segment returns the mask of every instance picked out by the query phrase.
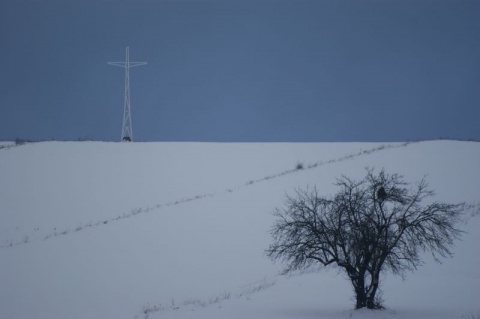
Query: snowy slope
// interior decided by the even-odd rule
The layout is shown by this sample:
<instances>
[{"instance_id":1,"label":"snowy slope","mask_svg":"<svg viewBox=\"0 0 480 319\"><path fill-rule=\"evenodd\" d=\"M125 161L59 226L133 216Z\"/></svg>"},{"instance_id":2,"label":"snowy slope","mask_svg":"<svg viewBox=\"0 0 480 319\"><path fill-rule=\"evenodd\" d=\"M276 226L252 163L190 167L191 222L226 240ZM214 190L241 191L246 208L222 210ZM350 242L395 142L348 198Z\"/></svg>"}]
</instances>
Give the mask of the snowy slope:
<instances>
[{"instance_id":1,"label":"snowy slope","mask_svg":"<svg viewBox=\"0 0 480 319\"><path fill-rule=\"evenodd\" d=\"M466 202L476 205L480 199L480 143L436 141L406 144L343 143L281 144L147 143L47 142L0 149L0 273L1 279L0 318L200 318L458 318L480 313L480 250L480 216L470 217L465 227L469 232L455 248L456 256L439 265L426 256L426 265L403 280L390 276L384 280L384 298L389 310L381 313L352 312L352 292L347 280L333 269L301 274L288 278L277 276L283 265L270 263L263 252L270 242L269 229L273 222L272 210L282 204L285 195L295 188L315 185L325 195L336 191L331 185L341 173L354 178L363 178L366 166L403 174L407 180L415 181L425 176L440 200L448 202ZM305 170L295 170L296 163L304 163Z\"/></svg>"}]
</instances>

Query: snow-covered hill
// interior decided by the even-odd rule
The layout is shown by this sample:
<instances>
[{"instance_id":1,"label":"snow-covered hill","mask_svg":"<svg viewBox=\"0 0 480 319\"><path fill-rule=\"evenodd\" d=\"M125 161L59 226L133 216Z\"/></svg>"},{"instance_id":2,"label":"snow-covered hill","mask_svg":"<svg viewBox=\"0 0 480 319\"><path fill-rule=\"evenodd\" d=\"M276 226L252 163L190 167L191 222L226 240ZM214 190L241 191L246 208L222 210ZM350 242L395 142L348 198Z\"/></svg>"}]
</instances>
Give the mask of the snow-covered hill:
<instances>
[{"instance_id":1,"label":"snow-covered hill","mask_svg":"<svg viewBox=\"0 0 480 319\"><path fill-rule=\"evenodd\" d=\"M480 217L477 213L480 199L480 143L445 141L427 142L382 144L374 143L249 144L169 143L44 142L0 149L0 318L268 318L480 318L480 249ZM342 174L355 178L363 178L367 167L403 174L406 180L415 181L425 177L441 202L466 202L473 205L465 228L468 232L455 248L455 257L437 265L427 254L425 266L407 276L406 281L389 275L383 282L384 298L389 310L381 312L352 311L352 291L347 280L334 269L300 274L286 278L278 275L283 265L273 263L263 254L270 241L269 230L273 222L272 210L283 203L285 195L296 188L315 185L325 195L336 192L332 182ZM304 169L295 169L300 162Z\"/></svg>"}]
</instances>

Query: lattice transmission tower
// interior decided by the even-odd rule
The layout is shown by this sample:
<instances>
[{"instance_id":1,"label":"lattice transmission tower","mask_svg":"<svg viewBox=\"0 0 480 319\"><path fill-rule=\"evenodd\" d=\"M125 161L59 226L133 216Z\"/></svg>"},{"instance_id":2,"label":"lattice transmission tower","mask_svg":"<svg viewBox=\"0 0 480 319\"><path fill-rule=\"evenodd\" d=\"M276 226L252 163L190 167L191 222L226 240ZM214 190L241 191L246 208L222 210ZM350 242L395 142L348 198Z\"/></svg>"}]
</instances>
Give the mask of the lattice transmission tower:
<instances>
[{"instance_id":1,"label":"lattice transmission tower","mask_svg":"<svg viewBox=\"0 0 480 319\"><path fill-rule=\"evenodd\" d=\"M107 62L107 64L121 67L125 69L125 91L124 108L124 112L122 130L121 141L128 142L133 142L132 124L131 113L130 95L129 74L129 70L130 68L147 64L147 62L129 62L129 47L126 47L126 58L125 62Z\"/></svg>"}]
</instances>

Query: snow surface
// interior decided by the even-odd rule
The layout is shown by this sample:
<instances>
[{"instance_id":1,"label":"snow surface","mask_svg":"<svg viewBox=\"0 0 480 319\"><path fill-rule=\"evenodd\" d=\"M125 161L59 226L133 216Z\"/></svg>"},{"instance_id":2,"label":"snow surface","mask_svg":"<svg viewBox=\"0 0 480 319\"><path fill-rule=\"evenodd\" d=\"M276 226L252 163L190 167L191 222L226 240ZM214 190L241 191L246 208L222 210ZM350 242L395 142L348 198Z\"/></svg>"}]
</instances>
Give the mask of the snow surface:
<instances>
[{"instance_id":1,"label":"snow surface","mask_svg":"<svg viewBox=\"0 0 480 319\"><path fill-rule=\"evenodd\" d=\"M0 149L3 148L8 148L16 145L15 144L14 142L6 141L0 141Z\"/></svg>"},{"instance_id":2,"label":"snow surface","mask_svg":"<svg viewBox=\"0 0 480 319\"><path fill-rule=\"evenodd\" d=\"M384 144L374 143L272 143L264 144L56 142L34 143L0 149L0 318L116 318L316 318L320 319L413 318L480 318L480 211L480 144L472 142L434 141L429 142ZM353 178L363 178L367 167L403 174L408 181L419 181L424 175L440 201L471 203L464 227L468 232L454 248L455 256L438 265L427 253L425 265L407 276L406 280L390 275L382 279L383 296L388 311L353 310L353 292L347 279L334 268L314 270L287 277L278 275L283 265L272 263L263 253L271 241L269 230L274 220L272 213L296 187L316 186L323 195L334 194L334 179L343 174ZM302 163L305 169L295 170L297 163Z\"/></svg>"}]
</instances>

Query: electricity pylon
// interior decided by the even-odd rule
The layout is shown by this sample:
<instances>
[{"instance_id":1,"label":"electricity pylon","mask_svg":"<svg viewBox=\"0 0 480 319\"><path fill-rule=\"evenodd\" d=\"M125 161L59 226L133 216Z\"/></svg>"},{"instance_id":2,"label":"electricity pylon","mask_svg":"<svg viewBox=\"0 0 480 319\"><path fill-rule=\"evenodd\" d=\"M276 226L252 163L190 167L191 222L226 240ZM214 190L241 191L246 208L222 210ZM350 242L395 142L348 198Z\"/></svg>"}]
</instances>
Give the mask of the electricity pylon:
<instances>
[{"instance_id":1,"label":"electricity pylon","mask_svg":"<svg viewBox=\"0 0 480 319\"><path fill-rule=\"evenodd\" d=\"M133 67L147 64L147 62L129 62L129 47L126 47L126 58L125 62L107 62L107 64L121 67L125 68L125 91L124 112L122 130L121 141L129 142L132 141L133 143L132 123L131 116L130 95L129 74L129 69Z\"/></svg>"}]
</instances>

